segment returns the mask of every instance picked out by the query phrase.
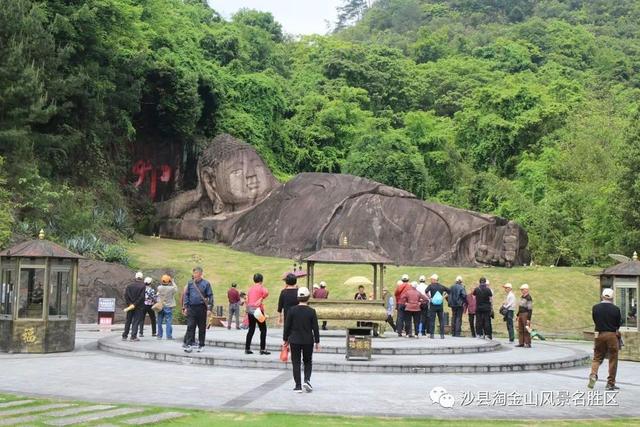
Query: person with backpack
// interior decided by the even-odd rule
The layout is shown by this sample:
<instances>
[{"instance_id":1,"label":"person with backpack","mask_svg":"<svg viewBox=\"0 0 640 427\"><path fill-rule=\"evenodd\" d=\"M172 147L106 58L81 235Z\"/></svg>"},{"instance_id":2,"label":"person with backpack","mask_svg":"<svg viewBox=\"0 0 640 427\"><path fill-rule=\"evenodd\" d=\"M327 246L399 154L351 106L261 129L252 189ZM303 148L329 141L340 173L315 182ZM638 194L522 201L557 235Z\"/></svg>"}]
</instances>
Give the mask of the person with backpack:
<instances>
[{"instance_id":1,"label":"person with backpack","mask_svg":"<svg viewBox=\"0 0 640 427\"><path fill-rule=\"evenodd\" d=\"M466 299L467 295L463 284L463 280L461 276L457 276L455 284L450 289L448 300L449 306L452 310L452 314L451 335L454 337L460 337L461 335L462 316L467 304Z\"/></svg>"},{"instance_id":2,"label":"person with backpack","mask_svg":"<svg viewBox=\"0 0 640 427\"><path fill-rule=\"evenodd\" d=\"M411 283L411 287L404 291L399 302L405 306L405 326L407 330L407 335L410 339L414 336L412 332L411 326L412 320L416 339L419 335L419 328L421 309L421 304L427 302L427 300L417 289L418 284L415 282Z\"/></svg>"},{"instance_id":3,"label":"person with backpack","mask_svg":"<svg viewBox=\"0 0 640 427\"><path fill-rule=\"evenodd\" d=\"M433 274L430 278L430 284L426 289L427 298L429 299L429 326L430 338L434 339L435 323L435 318L438 317L440 329L440 335L441 339L445 339L444 330L444 318L443 308L445 296L449 293L449 289L437 282L439 278L437 274Z\"/></svg>"},{"instance_id":4,"label":"person with backpack","mask_svg":"<svg viewBox=\"0 0 640 427\"><path fill-rule=\"evenodd\" d=\"M479 286L475 289L473 293L476 299L476 332L478 337L492 339L492 327L491 322L492 302L493 292L488 286L488 280L482 276L479 281Z\"/></svg>"}]
</instances>

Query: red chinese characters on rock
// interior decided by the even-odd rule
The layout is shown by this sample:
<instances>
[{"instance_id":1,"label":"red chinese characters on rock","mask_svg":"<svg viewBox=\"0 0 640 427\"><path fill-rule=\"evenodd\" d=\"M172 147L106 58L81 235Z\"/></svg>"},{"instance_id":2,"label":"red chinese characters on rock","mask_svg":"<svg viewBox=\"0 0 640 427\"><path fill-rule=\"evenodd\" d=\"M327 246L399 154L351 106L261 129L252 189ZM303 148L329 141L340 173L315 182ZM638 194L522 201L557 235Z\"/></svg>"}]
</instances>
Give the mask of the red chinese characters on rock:
<instances>
[{"instance_id":1,"label":"red chinese characters on rock","mask_svg":"<svg viewBox=\"0 0 640 427\"><path fill-rule=\"evenodd\" d=\"M150 182L150 188L149 193L151 200L155 200L157 192L158 180L164 183L168 183L171 179L172 173L172 169L169 165L165 164L156 167L148 160L137 160L132 167L133 174L139 176L134 185L137 189L143 184L148 173L151 173Z\"/></svg>"}]
</instances>

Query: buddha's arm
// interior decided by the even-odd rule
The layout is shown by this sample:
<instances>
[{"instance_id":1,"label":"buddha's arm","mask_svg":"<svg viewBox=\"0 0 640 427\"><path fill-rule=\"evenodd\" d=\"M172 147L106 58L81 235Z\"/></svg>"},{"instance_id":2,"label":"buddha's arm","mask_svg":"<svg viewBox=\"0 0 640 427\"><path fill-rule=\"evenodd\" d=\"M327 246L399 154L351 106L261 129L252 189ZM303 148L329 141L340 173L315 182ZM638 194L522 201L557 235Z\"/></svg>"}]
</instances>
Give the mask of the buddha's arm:
<instances>
[{"instance_id":1,"label":"buddha's arm","mask_svg":"<svg viewBox=\"0 0 640 427\"><path fill-rule=\"evenodd\" d=\"M156 203L155 206L158 218L178 218L188 211L196 207L202 196L201 190L196 189L180 193L171 199L163 202Z\"/></svg>"}]
</instances>

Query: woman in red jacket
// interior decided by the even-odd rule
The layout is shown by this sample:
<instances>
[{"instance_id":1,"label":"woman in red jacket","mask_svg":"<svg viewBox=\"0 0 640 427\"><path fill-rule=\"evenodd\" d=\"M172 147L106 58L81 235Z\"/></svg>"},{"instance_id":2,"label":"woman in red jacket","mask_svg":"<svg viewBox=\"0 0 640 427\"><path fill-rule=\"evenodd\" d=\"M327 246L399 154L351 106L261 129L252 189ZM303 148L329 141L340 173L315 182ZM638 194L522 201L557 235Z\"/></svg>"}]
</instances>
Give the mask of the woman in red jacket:
<instances>
[{"instance_id":1,"label":"woman in red jacket","mask_svg":"<svg viewBox=\"0 0 640 427\"><path fill-rule=\"evenodd\" d=\"M413 319L415 336L417 339L419 335L419 330L418 330L421 312L421 304L427 301L426 297L417 290L417 282L412 282L410 287L403 292L400 298L400 304L404 305L406 328L409 332L408 337L412 338L414 335L411 334L411 323Z\"/></svg>"}]
</instances>

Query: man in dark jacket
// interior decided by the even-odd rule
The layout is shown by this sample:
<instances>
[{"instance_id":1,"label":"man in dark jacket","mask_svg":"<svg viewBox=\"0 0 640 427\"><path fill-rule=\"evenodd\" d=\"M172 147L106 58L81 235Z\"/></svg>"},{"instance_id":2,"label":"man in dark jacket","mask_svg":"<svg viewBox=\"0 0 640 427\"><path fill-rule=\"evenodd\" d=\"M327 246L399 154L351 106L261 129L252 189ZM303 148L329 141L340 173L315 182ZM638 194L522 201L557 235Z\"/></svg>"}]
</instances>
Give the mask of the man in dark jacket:
<instances>
[{"instance_id":1,"label":"man in dark jacket","mask_svg":"<svg viewBox=\"0 0 640 427\"><path fill-rule=\"evenodd\" d=\"M211 311L213 304L213 294L210 282L209 282L202 277L203 271L201 267L195 267L192 271L193 275L193 279L187 283L184 295L183 312L187 317L187 329L184 348L185 352L190 353L195 345L195 333L196 325L198 328L198 352L203 351L205 344L207 318Z\"/></svg>"},{"instance_id":2,"label":"man in dark jacket","mask_svg":"<svg viewBox=\"0 0 640 427\"><path fill-rule=\"evenodd\" d=\"M479 286L473 290L473 294L476 299L476 332L478 337L492 339L492 332L491 317L493 292L488 286L487 278L481 277L479 281Z\"/></svg>"},{"instance_id":3,"label":"man in dark jacket","mask_svg":"<svg viewBox=\"0 0 640 427\"><path fill-rule=\"evenodd\" d=\"M611 391L620 389L616 385L616 380L620 332L619 329L622 324L622 320L621 313L618 307L613 304L614 291L610 288L605 288L602 293L602 301L598 304L594 305L592 309L592 316L595 326L595 331L594 354L588 386L589 388L593 388L597 380L597 376L599 368L607 354L609 359L609 369L607 381L606 390Z\"/></svg>"},{"instance_id":4,"label":"man in dark jacket","mask_svg":"<svg viewBox=\"0 0 640 427\"><path fill-rule=\"evenodd\" d=\"M444 300L450 290L437 282L439 278L437 274L433 274L430 278L431 284L427 287L425 292L429 301L429 326L430 338L434 339L435 323L435 318L438 317L440 329L440 335L441 339L445 339L444 330L444 313L443 315Z\"/></svg>"},{"instance_id":5,"label":"man in dark jacket","mask_svg":"<svg viewBox=\"0 0 640 427\"><path fill-rule=\"evenodd\" d=\"M294 392L302 393L303 387L306 392L311 392L313 388L310 383L312 371L312 359L314 347L319 351L319 345L320 339L317 315L314 309L308 306L308 301L310 297L310 293L307 287L302 287L297 290L299 304L290 308L286 317L283 335L284 345L290 345L293 374L295 385ZM301 383L300 373L301 357L304 364L304 384Z\"/></svg>"},{"instance_id":6,"label":"man in dark jacket","mask_svg":"<svg viewBox=\"0 0 640 427\"><path fill-rule=\"evenodd\" d=\"M122 340L126 340L131 329L131 341L139 341L137 335L140 325L140 323L144 316L145 292L146 285L143 281L143 273L138 271L135 275L135 281L128 285L125 290L124 300L127 306L126 311L126 318L124 331L122 335ZM132 305L133 307L129 309Z\"/></svg>"},{"instance_id":7,"label":"man in dark jacket","mask_svg":"<svg viewBox=\"0 0 640 427\"><path fill-rule=\"evenodd\" d=\"M463 283L461 276L457 276L455 284L450 289L448 300L450 308L452 309L452 314L451 335L455 337L460 337L461 335L462 316L465 309L467 295Z\"/></svg>"}]
</instances>

